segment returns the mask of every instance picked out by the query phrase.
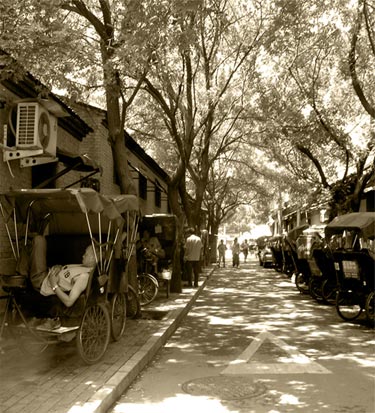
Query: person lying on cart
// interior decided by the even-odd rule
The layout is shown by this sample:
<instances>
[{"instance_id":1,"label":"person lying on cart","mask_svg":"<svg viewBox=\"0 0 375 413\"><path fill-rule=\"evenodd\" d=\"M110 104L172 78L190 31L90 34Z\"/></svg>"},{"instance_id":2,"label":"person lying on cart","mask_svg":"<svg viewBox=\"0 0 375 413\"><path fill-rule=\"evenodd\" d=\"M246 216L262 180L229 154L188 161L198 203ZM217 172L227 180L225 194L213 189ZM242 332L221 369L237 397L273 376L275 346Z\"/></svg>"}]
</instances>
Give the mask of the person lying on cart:
<instances>
[{"instance_id":1,"label":"person lying on cart","mask_svg":"<svg viewBox=\"0 0 375 413\"><path fill-rule=\"evenodd\" d=\"M86 289L88 282L90 273L96 265L96 259L94 251L91 244L87 247L83 256L81 264L55 265L48 270L46 256L47 248L45 236L40 235L36 235L32 242L31 251L21 254L18 267L16 272L29 277L33 288L38 294L31 294L28 307L37 307L35 316L38 318L47 313L54 318L64 315L69 316L73 312L68 310L74 305L81 294ZM58 328L52 322L51 324L52 328ZM56 319L56 325L60 323Z\"/></svg>"}]
</instances>

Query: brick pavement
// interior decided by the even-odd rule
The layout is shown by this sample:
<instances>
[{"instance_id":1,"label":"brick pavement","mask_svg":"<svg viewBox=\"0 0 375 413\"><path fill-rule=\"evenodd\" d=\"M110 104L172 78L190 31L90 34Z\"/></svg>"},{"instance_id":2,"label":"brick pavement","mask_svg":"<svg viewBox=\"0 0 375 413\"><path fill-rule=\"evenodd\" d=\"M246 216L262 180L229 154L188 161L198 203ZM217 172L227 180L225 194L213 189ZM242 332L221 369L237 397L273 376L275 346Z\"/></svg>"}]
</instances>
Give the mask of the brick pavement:
<instances>
[{"instance_id":1,"label":"brick pavement","mask_svg":"<svg viewBox=\"0 0 375 413\"><path fill-rule=\"evenodd\" d=\"M167 316L160 320L142 318L134 320L128 319L125 334L118 342L111 342L102 360L94 365L88 366L81 361L75 350L75 341L50 346L37 358L24 355L10 343L3 344L4 352L0 354L0 413L34 413L104 413L116 400L119 395L126 389L178 327L181 320L187 313L204 286L208 276L212 273L213 268L204 268L199 289L183 289L182 294L172 294L166 299L165 291L161 290L156 300L146 310L168 311Z\"/></svg>"}]
</instances>

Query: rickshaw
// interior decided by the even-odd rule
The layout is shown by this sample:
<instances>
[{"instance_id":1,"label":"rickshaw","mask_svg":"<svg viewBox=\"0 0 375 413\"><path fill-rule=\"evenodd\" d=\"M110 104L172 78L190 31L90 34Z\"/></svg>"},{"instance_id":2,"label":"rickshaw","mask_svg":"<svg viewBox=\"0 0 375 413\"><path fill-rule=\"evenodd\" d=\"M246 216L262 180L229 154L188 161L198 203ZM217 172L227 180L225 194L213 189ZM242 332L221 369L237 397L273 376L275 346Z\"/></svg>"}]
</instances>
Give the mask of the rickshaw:
<instances>
[{"instance_id":1,"label":"rickshaw","mask_svg":"<svg viewBox=\"0 0 375 413\"><path fill-rule=\"evenodd\" d=\"M21 348L31 354L39 354L51 344L75 340L79 356L86 364L92 364L100 360L105 353L110 339L119 340L125 331L128 286L127 281L128 264L134 252L138 221L138 199L132 195L105 196L88 187L79 189L24 189L11 191L0 195L0 208L14 261L14 268L10 274L0 276L0 285L6 294L0 296L5 301L5 310L0 329L0 337L6 330ZM45 236L47 247L46 261L49 268L57 264L65 265L82 262L82 255L88 245L92 245L95 255L96 267L90 272L87 287L70 309L69 314L61 314L61 327L54 329L40 329L32 323L37 313L40 318L39 300L43 297L31 285L29 277L15 272L23 249L30 248L35 233ZM43 316L50 318L48 311Z\"/></svg>"},{"instance_id":2,"label":"rickshaw","mask_svg":"<svg viewBox=\"0 0 375 413\"><path fill-rule=\"evenodd\" d=\"M169 297L170 289L170 282L172 275L172 266L177 239L177 217L172 214L151 214L142 216L139 227L141 236L146 229L152 236L157 237L165 254L165 258L158 258L157 263L157 269L152 264L153 260L150 252L145 249L138 249L137 253L138 265L139 269L138 274L138 278L140 294L140 300L142 305L147 305L155 299L160 285L164 284L167 298Z\"/></svg>"},{"instance_id":3,"label":"rickshaw","mask_svg":"<svg viewBox=\"0 0 375 413\"><path fill-rule=\"evenodd\" d=\"M326 226L325 231L326 240L332 252L337 281L336 309L339 316L344 320L348 321L355 320L365 308L367 317L370 321L374 321L374 289L375 267L375 214L372 212L355 212L336 217L333 221Z\"/></svg>"},{"instance_id":4,"label":"rickshaw","mask_svg":"<svg viewBox=\"0 0 375 413\"><path fill-rule=\"evenodd\" d=\"M308 283L308 290L311 296L318 301L322 300L322 287L324 279L325 270L320 267L320 255L322 250L323 232L321 235L321 228L314 225L303 230L296 240L297 254L299 267L303 274L302 276Z\"/></svg>"},{"instance_id":5,"label":"rickshaw","mask_svg":"<svg viewBox=\"0 0 375 413\"><path fill-rule=\"evenodd\" d=\"M294 275L295 279L295 283L297 288L300 292L307 293L308 291L309 271L307 271L307 266L305 260L301 259L298 257L296 240L308 226L306 223L290 230L284 238L283 241L283 251L284 267L283 272L290 276Z\"/></svg>"},{"instance_id":6,"label":"rickshaw","mask_svg":"<svg viewBox=\"0 0 375 413\"><path fill-rule=\"evenodd\" d=\"M270 248L273 256L273 264L276 271L281 272L283 268L283 252L282 248L283 242L283 236L281 235L275 235L269 239Z\"/></svg>"}]
</instances>

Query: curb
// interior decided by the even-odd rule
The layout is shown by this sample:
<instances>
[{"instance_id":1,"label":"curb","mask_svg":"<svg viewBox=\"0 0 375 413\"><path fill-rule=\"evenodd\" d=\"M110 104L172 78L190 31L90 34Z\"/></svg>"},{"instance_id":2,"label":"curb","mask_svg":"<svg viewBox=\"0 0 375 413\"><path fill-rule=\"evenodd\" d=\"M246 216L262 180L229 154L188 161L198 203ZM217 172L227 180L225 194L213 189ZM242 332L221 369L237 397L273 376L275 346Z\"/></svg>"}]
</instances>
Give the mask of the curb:
<instances>
[{"instance_id":1,"label":"curb","mask_svg":"<svg viewBox=\"0 0 375 413\"><path fill-rule=\"evenodd\" d=\"M138 375L154 357L160 349L174 333L183 319L190 310L206 284L216 267L209 268L209 270L202 283L183 308L173 310L169 317L163 322L158 332L151 337L102 387L98 389L94 396L81 406L73 406L67 413L76 413L89 411L93 413L106 413L111 406L116 402L121 395L130 385Z\"/></svg>"}]
</instances>

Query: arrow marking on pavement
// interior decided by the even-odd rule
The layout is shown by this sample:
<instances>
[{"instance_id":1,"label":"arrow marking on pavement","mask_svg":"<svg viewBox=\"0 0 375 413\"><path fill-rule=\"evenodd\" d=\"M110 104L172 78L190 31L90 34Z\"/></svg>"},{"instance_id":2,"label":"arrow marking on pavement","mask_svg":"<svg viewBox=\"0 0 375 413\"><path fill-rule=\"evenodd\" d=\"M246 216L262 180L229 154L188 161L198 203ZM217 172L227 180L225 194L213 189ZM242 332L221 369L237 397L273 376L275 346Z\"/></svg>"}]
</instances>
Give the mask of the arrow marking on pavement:
<instances>
[{"instance_id":1,"label":"arrow marking on pavement","mask_svg":"<svg viewBox=\"0 0 375 413\"><path fill-rule=\"evenodd\" d=\"M231 362L228 367L221 372L221 374L226 375L257 374L294 374L298 373L323 374L331 374L331 371L330 371L319 364L311 360L303 354L297 351L276 336L266 331L263 331L258 335L237 359ZM278 357L279 363L259 363L250 360L266 340L268 340L287 353L285 357Z\"/></svg>"}]
</instances>

